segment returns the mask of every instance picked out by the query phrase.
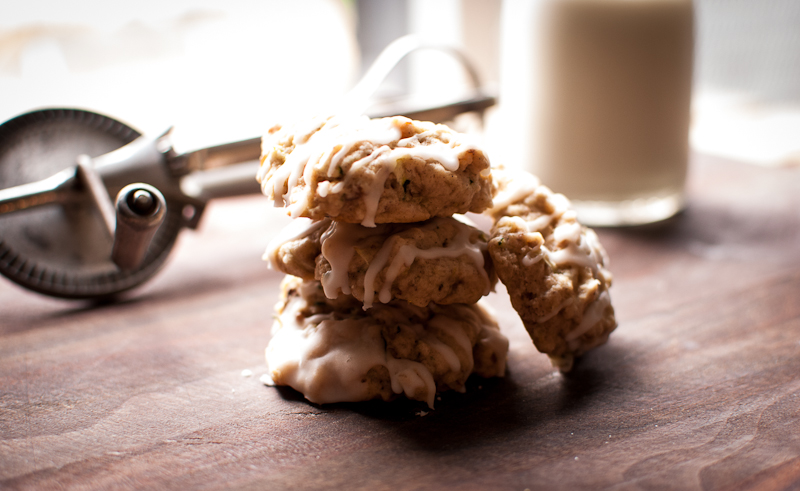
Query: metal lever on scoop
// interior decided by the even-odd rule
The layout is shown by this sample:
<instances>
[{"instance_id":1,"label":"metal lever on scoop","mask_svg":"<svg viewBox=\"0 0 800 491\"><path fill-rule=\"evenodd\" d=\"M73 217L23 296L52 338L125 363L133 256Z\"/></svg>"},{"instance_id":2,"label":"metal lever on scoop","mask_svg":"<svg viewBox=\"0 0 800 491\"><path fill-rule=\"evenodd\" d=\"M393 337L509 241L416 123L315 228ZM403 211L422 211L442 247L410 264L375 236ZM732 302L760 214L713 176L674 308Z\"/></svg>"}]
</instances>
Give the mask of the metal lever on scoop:
<instances>
[{"instance_id":1,"label":"metal lever on scoop","mask_svg":"<svg viewBox=\"0 0 800 491\"><path fill-rule=\"evenodd\" d=\"M114 240L111 259L122 270L134 270L142 263L155 233L165 218L166 202L161 192L153 186L143 183L130 184L121 189L117 195L115 205L111 202L108 192L90 157L81 154L77 160L76 177L88 190L92 200L99 211L107 230Z\"/></svg>"},{"instance_id":2,"label":"metal lever on scoop","mask_svg":"<svg viewBox=\"0 0 800 491\"><path fill-rule=\"evenodd\" d=\"M167 205L164 197L155 187L142 183L135 183L124 187L118 194L116 200L116 224L112 254L112 261L123 270L132 270L138 267L143 261L153 237L165 218Z\"/></svg>"}]
</instances>

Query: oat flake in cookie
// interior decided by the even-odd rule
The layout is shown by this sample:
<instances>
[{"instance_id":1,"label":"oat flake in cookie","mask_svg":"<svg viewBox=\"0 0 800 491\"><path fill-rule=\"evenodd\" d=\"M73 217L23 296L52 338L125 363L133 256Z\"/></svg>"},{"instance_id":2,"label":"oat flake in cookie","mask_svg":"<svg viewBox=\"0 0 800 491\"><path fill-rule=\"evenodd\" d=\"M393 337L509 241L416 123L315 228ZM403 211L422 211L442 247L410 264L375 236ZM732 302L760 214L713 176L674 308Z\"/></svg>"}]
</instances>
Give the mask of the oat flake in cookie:
<instances>
[{"instance_id":1,"label":"oat flake in cookie","mask_svg":"<svg viewBox=\"0 0 800 491\"><path fill-rule=\"evenodd\" d=\"M368 309L378 302L387 303L394 299L401 299L422 308L431 303L446 305L456 303L473 304L493 289L496 279L487 249L488 236L462 218L438 217L424 222L408 224L383 224L370 228L356 224L299 218L286 227L269 245L265 257L274 269L310 280L321 280L327 298L337 298L340 294L352 295Z\"/></svg>"},{"instance_id":2,"label":"oat flake in cookie","mask_svg":"<svg viewBox=\"0 0 800 491\"><path fill-rule=\"evenodd\" d=\"M271 340L266 350L266 357L271 377L275 384L292 386L313 403L353 402L375 399L391 400L404 394L409 399L426 402L432 409L436 393L448 390L464 391L467 378L473 373L485 377L504 376L509 341L499 332L495 319L480 304L440 306L432 304L425 308L416 307L402 301L377 305L365 312L360 302L347 295L333 300L326 298L319 282L288 276L282 284L282 297L276 308L276 317Z\"/></svg>"},{"instance_id":3,"label":"oat flake in cookie","mask_svg":"<svg viewBox=\"0 0 800 491\"><path fill-rule=\"evenodd\" d=\"M534 176L525 172L495 169L493 173L495 190L494 207L487 212L494 220L489 249L497 275L507 288L512 302L538 350L547 354L555 367L568 372L576 357L605 342L617 325L608 290L613 279L606 267L608 259L594 232L578 223L568 200L562 195L553 193Z\"/></svg>"},{"instance_id":4,"label":"oat flake in cookie","mask_svg":"<svg viewBox=\"0 0 800 491\"><path fill-rule=\"evenodd\" d=\"M319 118L296 125L272 127L263 139L261 165L257 177L262 186L262 191L279 206L285 206L292 217L325 218L372 227L379 223L410 223L469 211L479 213L491 206L491 181L489 161L485 154L473 144L468 136L457 133L443 125L417 121L397 116L371 120L365 117L343 117Z\"/></svg>"}]
</instances>

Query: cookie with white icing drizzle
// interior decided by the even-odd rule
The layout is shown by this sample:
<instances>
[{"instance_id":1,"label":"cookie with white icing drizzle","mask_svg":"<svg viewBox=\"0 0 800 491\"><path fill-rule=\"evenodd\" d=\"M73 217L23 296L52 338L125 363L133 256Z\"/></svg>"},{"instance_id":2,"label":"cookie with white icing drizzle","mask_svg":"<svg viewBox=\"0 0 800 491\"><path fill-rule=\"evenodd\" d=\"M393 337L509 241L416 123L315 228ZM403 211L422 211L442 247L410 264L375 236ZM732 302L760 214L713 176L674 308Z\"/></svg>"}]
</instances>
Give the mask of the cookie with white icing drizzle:
<instances>
[{"instance_id":1,"label":"cookie with white icing drizzle","mask_svg":"<svg viewBox=\"0 0 800 491\"><path fill-rule=\"evenodd\" d=\"M401 299L421 308L431 304L474 303L493 289L496 279L487 250L488 236L462 219L447 217L410 224L383 224L370 228L359 225L325 220L296 219L271 242L264 256L275 269L307 279L321 280L326 296L333 299L341 294L352 295L368 309L378 302L387 303L394 299Z\"/></svg>"},{"instance_id":2,"label":"cookie with white icing drizzle","mask_svg":"<svg viewBox=\"0 0 800 491\"><path fill-rule=\"evenodd\" d=\"M608 259L593 230L582 226L576 219L576 214L565 197L542 186L536 177L526 172L494 169L494 206L486 212L495 220L488 248L498 276L507 288L512 302L538 350L549 355L553 365L566 372L571 368L574 358L605 342L617 325L608 290L613 279L606 267Z\"/></svg>"},{"instance_id":3,"label":"cookie with white icing drizzle","mask_svg":"<svg viewBox=\"0 0 800 491\"><path fill-rule=\"evenodd\" d=\"M467 136L455 132L443 125L417 121L398 116L371 120L365 117L337 117L312 119L299 125L274 126L263 139L261 163L257 178L265 195L274 200L277 206L285 206L292 217L327 218L371 227L379 223L409 223L470 211L479 213L491 205L491 178L488 158Z\"/></svg>"},{"instance_id":4,"label":"cookie with white icing drizzle","mask_svg":"<svg viewBox=\"0 0 800 491\"><path fill-rule=\"evenodd\" d=\"M290 386L315 403L353 402L375 399L391 400L404 394L407 398L426 402L432 409L436 393L448 390L465 391L465 382L472 373L485 377L504 376L509 341L500 333L494 317L478 304L441 306L432 304L426 308L416 307L400 301L377 305L365 312L358 301L347 295L332 300L326 297L319 282L288 276L281 285L282 297L277 306L272 338L266 350L266 358L273 384Z\"/></svg>"}]
</instances>

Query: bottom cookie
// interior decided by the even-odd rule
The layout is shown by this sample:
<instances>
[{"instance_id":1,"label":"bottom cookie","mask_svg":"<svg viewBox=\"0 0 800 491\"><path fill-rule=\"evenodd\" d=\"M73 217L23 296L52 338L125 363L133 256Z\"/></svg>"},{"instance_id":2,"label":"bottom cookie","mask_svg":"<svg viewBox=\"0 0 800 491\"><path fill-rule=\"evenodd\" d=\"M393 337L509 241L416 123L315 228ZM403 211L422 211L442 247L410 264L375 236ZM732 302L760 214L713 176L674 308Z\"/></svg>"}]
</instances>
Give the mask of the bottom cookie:
<instances>
[{"instance_id":1,"label":"bottom cookie","mask_svg":"<svg viewBox=\"0 0 800 491\"><path fill-rule=\"evenodd\" d=\"M432 409L436 393L449 390L464 391L466 379L473 373L483 377L504 376L509 341L500 332L494 317L480 304L417 307L402 301L376 305L368 311L363 311L361 302L349 296L327 299L319 282L288 276L281 285L281 300L276 307L276 319L272 329L272 338L266 350L266 358L272 379L276 385L287 385L302 393L310 401L316 403L352 402L376 399L391 400L401 395L411 399L426 402Z\"/></svg>"}]
</instances>

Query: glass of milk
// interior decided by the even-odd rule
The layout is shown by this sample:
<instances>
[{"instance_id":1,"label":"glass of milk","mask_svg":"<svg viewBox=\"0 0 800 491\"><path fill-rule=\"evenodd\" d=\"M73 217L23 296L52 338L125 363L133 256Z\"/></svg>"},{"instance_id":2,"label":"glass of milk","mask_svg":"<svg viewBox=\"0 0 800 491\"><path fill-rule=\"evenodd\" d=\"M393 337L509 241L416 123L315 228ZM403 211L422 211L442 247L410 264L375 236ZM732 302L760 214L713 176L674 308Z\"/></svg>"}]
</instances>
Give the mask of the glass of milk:
<instances>
[{"instance_id":1,"label":"glass of milk","mask_svg":"<svg viewBox=\"0 0 800 491\"><path fill-rule=\"evenodd\" d=\"M540 177L546 186L569 197L584 224L606 226L643 224L666 219L682 209L687 165L693 54L693 0L506 0L503 5L503 30L501 68L501 100L507 120L515 125L516 155L521 165ZM512 153L506 152L504 157L513 161Z\"/></svg>"}]
</instances>

